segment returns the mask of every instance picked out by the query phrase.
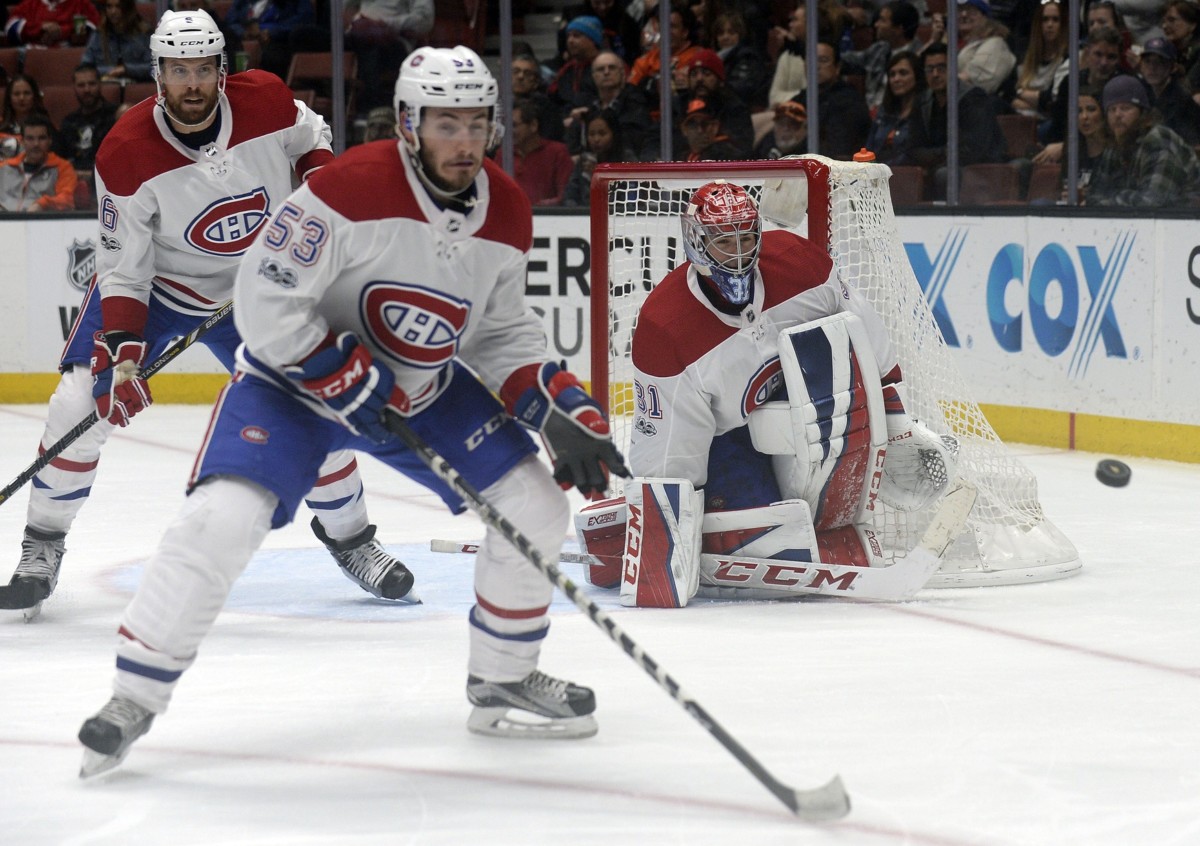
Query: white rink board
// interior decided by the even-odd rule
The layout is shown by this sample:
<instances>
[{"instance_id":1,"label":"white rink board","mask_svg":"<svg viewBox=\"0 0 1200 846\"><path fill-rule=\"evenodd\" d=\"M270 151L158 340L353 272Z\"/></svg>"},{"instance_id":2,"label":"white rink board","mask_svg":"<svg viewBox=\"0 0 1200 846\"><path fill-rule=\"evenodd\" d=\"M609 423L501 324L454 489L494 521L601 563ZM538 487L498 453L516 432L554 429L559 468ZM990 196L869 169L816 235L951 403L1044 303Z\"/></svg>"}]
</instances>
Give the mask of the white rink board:
<instances>
[{"instance_id":1,"label":"white rink board","mask_svg":"<svg viewBox=\"0 0 1200 846\"><path fill-rule=\"evenodd\" d=\"M1195 424L1200 415L1200 230L1190 221L1040 218L947 217L899 217L898 227L920 282L937 298L935 309L980 402L1142 420ZM83 294L74 283L88 258L75 244L95 246L96 226L92 220L43 220L0 223L0 264L9 279L25 278L25 285L4 285L0 308L27 316L0 345L0 373L53 372L73 310ZM553 355L585 378L589 378L589 221L582 215L536 215L527 297L542 317ZM171 365L174 372L221 372L209 353L196 350ZM1001 328L1009 323L1014 327L1007 337Z\"/></svg>"}]
</instances>

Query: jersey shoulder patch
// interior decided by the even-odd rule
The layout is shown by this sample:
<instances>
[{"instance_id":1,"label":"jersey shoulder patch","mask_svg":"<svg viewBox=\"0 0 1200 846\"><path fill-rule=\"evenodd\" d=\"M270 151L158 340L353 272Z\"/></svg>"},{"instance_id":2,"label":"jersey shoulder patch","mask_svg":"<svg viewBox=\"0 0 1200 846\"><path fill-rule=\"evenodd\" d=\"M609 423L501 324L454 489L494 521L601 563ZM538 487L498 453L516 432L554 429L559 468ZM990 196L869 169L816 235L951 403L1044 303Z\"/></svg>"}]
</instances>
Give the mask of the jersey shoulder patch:
<instances>
[{"instance_id":1,"label":"jersey shoulder patch","mask_svg":"<svg viewBox=\"0 0 1200 846\"><path fill-rule=\"evenodd\" d=\"M394 218L425 219L407 180L398 145L395 140L382 140L354 146L315 173L306 183L319 198L336 212L352 222L358 222Z\"/></svg>"},{"instance_id":2,"label":"jersey shoulder patch","mask_svg":"<svg viewBox=\"0 0 1200 846\"><path fill-rule=\"evenodd\" d=\"M120 196L132 196L143 183L163 173L191 164L191 160L182 155L163 138L154 118L155 99L149 98L133 106L120 117L113 128L104 138L97 152L95 167L101 177L108 192Z\"/></svg>"},{"instance_id":3,"label":"jersey shoulder patch","mask_svg":"<svg viewBox=\"0 0 1200 846\"><path fill-rule=\"evenodd\" d=\"M229 101L233 117L233 125L229 143L229 147L292 127L296 123L297 108L291 91L276 75L258 70L250 70L230 76L227 81L225 94Z\"/></svg>"},{"instance_id":4,"label":"jersey shoulder patch","mask_svg":"<svg viewBox=\"0 0 1200 846\"><path fill-rule=\"evenodd\" d=\"M636 369L648 375L666 378L679 375L688 367L735 333L737 329L722 321L704 304L699 301L687 284L687 273L690 263L685 263L669 273L647 298L638 316L638 324L633 336L632 359Z\"/></svg>"}]
</instances>

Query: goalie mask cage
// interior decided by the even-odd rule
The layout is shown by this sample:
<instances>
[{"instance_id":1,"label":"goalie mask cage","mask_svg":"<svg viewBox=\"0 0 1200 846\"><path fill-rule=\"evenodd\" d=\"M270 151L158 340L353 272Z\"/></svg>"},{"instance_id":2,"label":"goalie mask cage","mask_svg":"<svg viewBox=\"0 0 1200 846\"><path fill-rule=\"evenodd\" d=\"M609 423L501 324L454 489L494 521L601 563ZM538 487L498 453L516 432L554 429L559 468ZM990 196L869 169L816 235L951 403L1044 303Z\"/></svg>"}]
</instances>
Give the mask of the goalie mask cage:
<instances>
[{"instance_id":1,"label":"goalie mask cage","mask_svg":"<svg viewBox=\"0 0 1200 846\"><path fill-rule=\"evenodd\" d=\"M1013 584L1058 579L1082 567L1073 545L1046 518L1037 497L1036 478L999 439L968 391L912 271L897 232L888 187L890 170L881 164L838 162L814 155L774 161L681 163L605 164L596 168L591 187L591 374L593 395L607 407L618 447L627 451L633 422L634 400L631 340L639 308L652 288L672 269L685 261L679 218L694 190L717 178L743 185L760 204L765 229L787 228L807 237L830 252L838 277L864 294L886 325L904 375L909 413L937 432L956 436L961 444L957 474L977 487L979 496L966 530L949 548L929 587ZM915 547L933 511L902 513L877 500L872 526L893 562Z\"/></svg>"}]
</instances>

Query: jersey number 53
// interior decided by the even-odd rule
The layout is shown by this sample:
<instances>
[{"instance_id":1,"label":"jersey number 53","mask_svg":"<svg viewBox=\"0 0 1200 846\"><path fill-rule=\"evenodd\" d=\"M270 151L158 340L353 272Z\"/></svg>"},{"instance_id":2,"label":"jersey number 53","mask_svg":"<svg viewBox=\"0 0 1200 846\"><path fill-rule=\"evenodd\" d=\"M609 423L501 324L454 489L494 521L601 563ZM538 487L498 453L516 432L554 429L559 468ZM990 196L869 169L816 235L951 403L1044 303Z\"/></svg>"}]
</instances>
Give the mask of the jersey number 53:
<instances>
[{"instance_id":1,"label":"jersey number 53","mask_svg":"<svg viewBox=\"0 0 1200 846\"><path fill-rule=\"evenodd\" d=\"M329 230L327 225L320 219L314 216L306 216L302 209L289 202L283 205L271 222L264 237L265 244L274 251L286 252L290 257L303 266L310 266L317 261L328 238Z\"/></svg>"}]
</instances>

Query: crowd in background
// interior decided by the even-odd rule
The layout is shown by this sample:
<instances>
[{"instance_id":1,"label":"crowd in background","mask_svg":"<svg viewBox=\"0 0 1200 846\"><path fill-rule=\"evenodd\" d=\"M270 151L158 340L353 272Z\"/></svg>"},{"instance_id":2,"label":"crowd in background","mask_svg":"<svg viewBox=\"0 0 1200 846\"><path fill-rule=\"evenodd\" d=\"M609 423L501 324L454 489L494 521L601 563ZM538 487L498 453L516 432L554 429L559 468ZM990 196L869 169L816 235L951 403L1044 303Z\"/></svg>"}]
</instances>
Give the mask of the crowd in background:
<instances>
[{"instance_id":1,"label":"crowd in background","mask_svg":"<svg viewBox=\"0 0 1200 846\"><path fill-rule=\"evenodd\" d=\"M660 160L660 86L667 85L674 160L772 159L811 151L846 161L865 148L914 188L896 201L938 202L947 198L948 57L946 0L818 2L816 73L819 144L809 140L806 4L776 0L677 2L669 8L671 64L660 67L659 8L652 0L586 0L564 12L555 55L539 56L523 42L515 43L510 72L498 74L512 92L513 172L536 206L586 206L591 173L598 162ZM958 29L958 177L965 202L1064 203L1068 114L1077 113L1079 203L1091 206L1176 207L1200 203L1200 5L1194 0L1096 0L1081 7L1078 101L1070 102L1067 4L1056 0L953 0ZM96 148L135 92L152 92L149 45L153 16L133 0L21 0L6 7L7 44L27 50L84 48L72 81L75 110L52 119L37 79L24 72L5 74L0 133L0 209L38 211L94 207L89 175ZM359 0L346 6L344 44L357 61L351 123L354 142L394 136L390 91L400 62L433 28L437 13L433 0ZM177 0L178 10L206 9L225 31L231 72L255 66L287 78L293 55L330 50L327 0ZM984 178L983 194L966 194L973 180Z\"/></svg>"}]
</instances>

